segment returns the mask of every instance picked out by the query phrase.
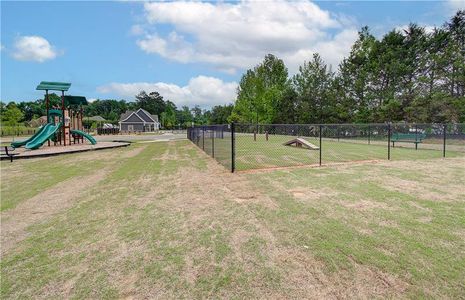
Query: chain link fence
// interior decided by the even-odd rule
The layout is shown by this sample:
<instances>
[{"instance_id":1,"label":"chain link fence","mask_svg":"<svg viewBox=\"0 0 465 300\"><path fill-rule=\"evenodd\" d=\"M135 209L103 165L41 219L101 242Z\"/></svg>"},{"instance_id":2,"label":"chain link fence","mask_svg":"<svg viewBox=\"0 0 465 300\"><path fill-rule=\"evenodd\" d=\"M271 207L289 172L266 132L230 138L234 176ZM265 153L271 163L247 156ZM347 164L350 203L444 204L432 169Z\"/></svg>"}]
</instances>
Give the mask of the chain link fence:
<instances>
[{"instance_id":1,"label":"chain link fence","mask_svg":"<svg viewBox=\"0 0 465 300\"><path fill-rule=\"evenodd\" d=\"M234 170L233 161L233 140L232 129L233 125L228 124L224 125L218 125L200 126L192 127L187 129L187 138L190 140L206 153L230 170Z\"/></svg>"},{"instance_id":2,"label":"chain link fence","mask_svg":"<svg viewBox=\"0 0 465 300\"><path fill-rule=\"evenodd\" d=\"M310 165L326 165L334 163L362 161L426 159L431 158L465 156L465 124L413 124L403 123L381 124L249 124L234 124L188 127L187 137L200 148L231 171Z\"/></svg>"}]
</instances>

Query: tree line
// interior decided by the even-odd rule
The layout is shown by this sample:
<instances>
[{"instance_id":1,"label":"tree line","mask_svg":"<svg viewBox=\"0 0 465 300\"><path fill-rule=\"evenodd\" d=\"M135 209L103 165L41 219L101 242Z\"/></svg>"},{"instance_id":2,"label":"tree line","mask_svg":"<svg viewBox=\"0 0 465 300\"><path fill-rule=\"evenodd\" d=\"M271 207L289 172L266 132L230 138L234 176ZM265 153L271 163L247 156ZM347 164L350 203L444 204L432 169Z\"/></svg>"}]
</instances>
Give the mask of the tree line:
<instances>
[{"instance_id":1,"label":"tree line","mask_svg":"<svg viewBox=\"0 0 465 300\"><path fill-rule=\"evenodd\" d=\"M336 72L322 60L319 54L314 54L311 60L304 62L295 75L290 78L287 68L282 60L271 54L267 55L261 63L252 69L247 70L240 80L236 101L230 121L253 123L358 123L395 121L418 122L465 122L465 11L458 12L444 25L429 32L423 27L411 23L405 30L394 29L379 39L372 35L367 27L362 28L348 56L339 65Z\"/></svg>"},{"instance_id":2,"label":"tree line","mask_svg":"<svg viewBox=\"0 0 465 300\"><path fill-rule=\"evenodd\" d=\"M164 100L162 96L156 91L148 93L142 91L135 97L135 101L118 100L110 99L96 100L83 107L83 112L86 117L96 116L100 116L107 120L107 122L116 124L119 120L121 115L127 111L132 111L142 108L154 115L158 115L161 124L163 128L183 128L197 124L220 124L227 123L233 109L233 104L213 106L210 110L203 109L196 105L192 108L185 106L178 108L171 100ZM34 101L11 102L7 104L0 102L0 107L2 124L8 126L16 126L20 124L29 124L33 127L39 126L34 121L41 117L46 115L46 108L45 99L38 99ZM57 94L51 93L49 96L50 106L60 107L61 99ZM85 118L83 122L88 123Z\"/></svg>"},{"instance_id":3,"label":"tree line","mask_svg":"<svg viewBox=\"0 0 465 300\"><path fill-rule=\"evenodd\" d=\"M366 26L362 28L348 56L333 70L316 52L309 61L303 62L296 74L291 77L284 61L272 54L266 55L263 61L242 75L237 91L237 97L234 104L215 106L208 110L195 106L191 108L184 106L178 108L171 100L166 100L157 91L141 92L135 96L135 101L117 100L95 100L83 109L86 116L100 116L115 124L123 112L142 108L159 117L162 128L186 127L195 124L222 124L230 122L255 123L375 123L403 121L420 123L465 122L465 10L459 10L447 23L430 31L416 24L410 24L405 30L394 29L377 39ZM0 103L2 122L6 124L26 122L45 115L44 98L36 101L4 104ZM60 97L51 93L50 102L59 106Z\"/></svg>"}]
</instances>

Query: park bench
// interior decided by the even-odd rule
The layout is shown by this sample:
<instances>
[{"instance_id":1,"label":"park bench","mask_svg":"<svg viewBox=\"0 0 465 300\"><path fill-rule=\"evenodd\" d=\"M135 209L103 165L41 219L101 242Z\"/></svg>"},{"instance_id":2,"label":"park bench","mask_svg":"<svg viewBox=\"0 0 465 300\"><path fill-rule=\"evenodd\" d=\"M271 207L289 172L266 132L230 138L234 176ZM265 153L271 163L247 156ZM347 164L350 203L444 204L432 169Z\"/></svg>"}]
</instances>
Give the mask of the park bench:
<instances>
[{"instance_id":1,"label":"park bench","mask_svg":"<svg viewBox=\"0 0 465 300\"><path fill-rule=\"evenodd\" d=\"M419 148L418 147L418 144L422 142L426 137L427 136L423 133L412 133L414 134L406 133L393 133L391 139L391 141L394 148L395 146L395 142L415 143L415 149Z\"/></svg>"},{"instance_id":2,"label":"park bench","mask_svg":"<svg viewBox=\"0 0 465 300\"><path fill-rule=\"evenodd\" d=\"M15 150L15 149L11 147L6 146L1 150L0 154L2 158L7 157L10 159L10 162L13 162L13 158L14 156L20 154L18 153L12 153L10 152Z\"/></svg>"}]
</instances>

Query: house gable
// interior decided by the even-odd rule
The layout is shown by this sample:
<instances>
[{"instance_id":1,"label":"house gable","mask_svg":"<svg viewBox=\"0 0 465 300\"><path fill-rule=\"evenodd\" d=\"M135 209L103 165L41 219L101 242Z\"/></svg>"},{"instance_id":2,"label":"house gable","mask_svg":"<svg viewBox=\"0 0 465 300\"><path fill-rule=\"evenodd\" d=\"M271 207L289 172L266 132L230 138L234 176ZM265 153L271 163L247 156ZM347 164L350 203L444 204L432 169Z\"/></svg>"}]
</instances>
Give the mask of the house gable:
<instances>
[{"instance_id":1,"label":"house gable","mask_svg":"<svg viewBox=\"0 0 465 300\"><path fill-rule=\"evenodd\" d=\"M156 122L152 117L150 113L149 113L143 109L139 109L136 113L140 118L147 122L154 123L152 122Z\"/></svg>"},{"instance_id":2,"label":"house gable","mask_svg":"<svg viewBox=\"0 0 465 300\"><path fill-rule=\"evenodd\" d=\"M125 122L132 123L145 123L145 120L143 119L138 115L134 112L132 114L127 117L127 118L120 121L122 123L127 123Z\"/></svg>"}]
</instances>

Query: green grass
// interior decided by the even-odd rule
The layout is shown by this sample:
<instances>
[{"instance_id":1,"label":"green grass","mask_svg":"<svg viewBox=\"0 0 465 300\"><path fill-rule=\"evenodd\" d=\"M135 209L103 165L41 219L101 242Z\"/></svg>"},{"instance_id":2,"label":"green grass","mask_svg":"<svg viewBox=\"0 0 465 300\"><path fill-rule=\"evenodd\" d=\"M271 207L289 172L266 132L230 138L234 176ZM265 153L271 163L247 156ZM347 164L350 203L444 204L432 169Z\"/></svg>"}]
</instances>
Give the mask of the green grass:
<instances>
[{"instance_id":1,"label":"green grass","mask_svg":"<svg viewBox=\"0 0 465 300\"><path fill-rule=\"evenodd\" d=\"M244 135L238 134L236 137L236 170L242 170L255 169L271 167L278 167L319 164L319 150L310 150L282 145L286 142L294 138L290 136L270 135L267 142L263 135L259 135L256 141L253 140L253 135ZM362 143L358 141L338 141L334 139L323 139L322 144L322 164L328 164L342 162L369 160L386 160L388 156L388 152L387 141L373 141L372 144ZM442 150L437 150L429 149L420 144L418 151L408 146L400 144L394 148L391 147L391 160L407 160L437 158L442 157ZM447 157L454 157L465 154L456 151L447 151ZM310 142L318 147L320 146L319 138L305 138Z\"/></svg>"},{"instance_id":2,"label":"green grass","mask_svg":"<svg viewBox=\"0 0 465 300\"><path fill-rule=\"evenodd\" d=\"M462 179L465 175L465 168L451 166L437 170L442 178L430 178L424 170L432 171L426 167L410 164L411 169L394 166L387 168L367 165L355 166L336 172L330 168L324 170L318 169L298 169L290 171L277 171L272 173L248 175L250 179L258 182L259 187L264 190L279 186L271 196L280 206L279 212L257 208L256 213L268 226L277 229L274 233L286 244L302 247L306 246L311 253L323 261L334 271L353 267L353 262L374 267L385 272L407 278L410 285L407 295L413 297L435 297L439 295L447 295L453 298L461 297L465 290L464 282L465 256L461 250L465 245L462 232L465 221L465 193L462 188ZM326 191L315 201L303 200L298 202L289 191L298 189L316 191L322 189ZM418 192L389 185L393 182L383 183L389 178L394 178L402 184L405 179L418 188ZM449 188L455 190L455 197L447 197ZM448 202L439 200L441 193Z\"/></svg>"},{"instance_id":3,"label":"green grass","mask_svg":"<svg viewBox=\"0 0 465 300\"><path fill-rule=\"evenodd\" d=\"M5 168L9 162L2 161L2 168L4 173L2 175L2 200L0 204L0 211L14 208L17 204L38 194L42 191L56 184L81 175L97 170L103 166L102 161L94 161L90 160L84 161L80 161L78 156L69 157L65 156L59 156L45 161L41 160L33 160L29 162L21 161L17 161L9 168Z\"/></svg>"},{"instance_id":4,"label":"green grass","mask_svg":"<svg viewBox=\"0 0 465 300\"><path fill-rule=\"evenodd\" d=\"M464 159L460 157L447 159L424 159L421 164L407 160L372 164L293 169L250 174L230 174L187 141L171 143L133 144L129 147L102 152L98 151L36 160L18 160L13 163L1 162L1 201L7 203L2 213L2 222L27 221L27 214L21 215L23 220L10 220L16 206L68 179L84 179L97 171L105 172L105 177L83 190L71 191L77 194L71 207L27 226L27 235L1 257L1 299L16 298L298 298L306 297L377 298L461 298L465 292L465 252L465 195L463 191Z\"/></svg>"}]
</instances>

